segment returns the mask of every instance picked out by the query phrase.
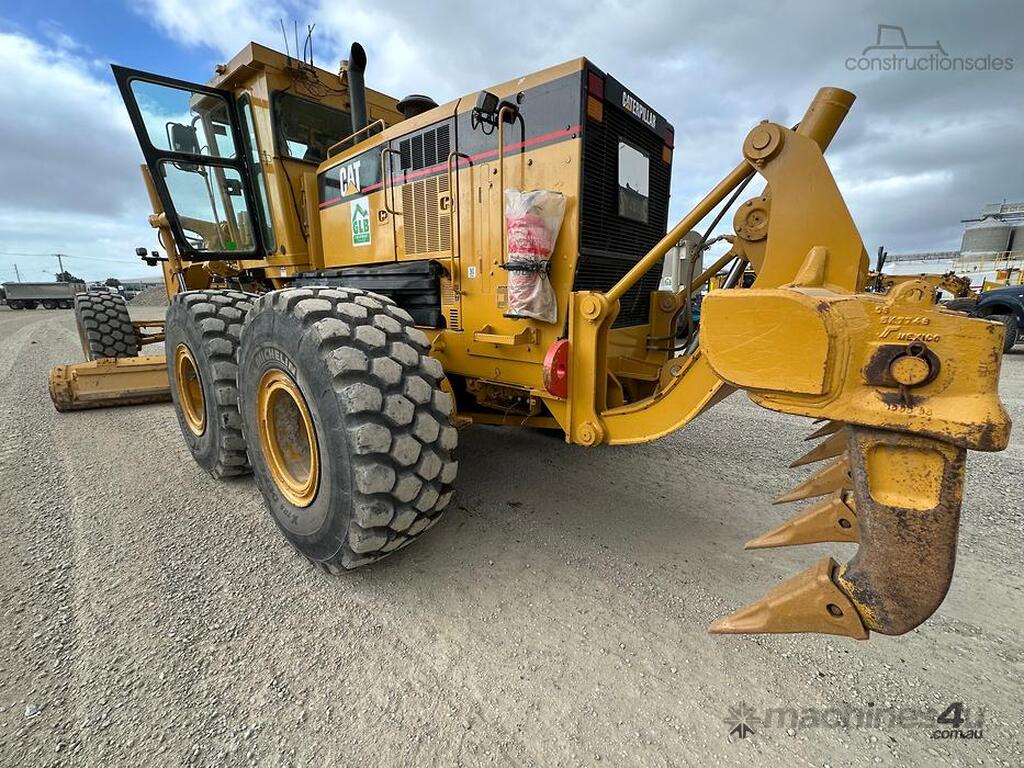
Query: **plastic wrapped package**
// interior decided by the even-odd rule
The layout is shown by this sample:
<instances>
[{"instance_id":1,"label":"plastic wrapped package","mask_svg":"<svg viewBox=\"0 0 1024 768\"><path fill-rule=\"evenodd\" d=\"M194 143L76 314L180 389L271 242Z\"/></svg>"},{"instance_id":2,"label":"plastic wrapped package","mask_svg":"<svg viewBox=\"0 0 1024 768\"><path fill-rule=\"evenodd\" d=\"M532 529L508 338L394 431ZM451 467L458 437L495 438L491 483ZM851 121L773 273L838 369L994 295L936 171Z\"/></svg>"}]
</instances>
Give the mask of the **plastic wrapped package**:
<instances>
[{"instance_id":1,"label":"plastic wrapped package","mask_svg":"<svg viewBox=\"0 0 1024 768\"><path fill-rule=\"evenodd\" d=\"M565 198L561 193L544 190L523 191L508 188L504 191L507 256L503 267L508 273L506 317L531 318L550 323L557 322L557 303L549 278L550 260L564 216Z\"/></svg>"}]
</instances>

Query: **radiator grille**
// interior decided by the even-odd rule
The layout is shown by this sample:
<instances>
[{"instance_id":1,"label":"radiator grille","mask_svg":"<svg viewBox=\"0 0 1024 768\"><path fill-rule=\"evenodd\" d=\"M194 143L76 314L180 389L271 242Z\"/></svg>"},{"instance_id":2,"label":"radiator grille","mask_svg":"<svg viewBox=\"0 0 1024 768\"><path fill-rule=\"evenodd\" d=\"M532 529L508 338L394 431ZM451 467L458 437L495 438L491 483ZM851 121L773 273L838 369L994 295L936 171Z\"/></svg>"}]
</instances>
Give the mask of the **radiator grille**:
<instances>
[{"instance_id":1,"label":"radiator grille","mask_svg":"<svg viewBox=\"0 0 1024 768\"><path fill-rule=\"evenodd\" d=\"M443 174L406 183L401 187L405 253L410 255L431 254L446 252L451 249L451 217L446 208L442 209L441 200L448 195L448 176ZM446 162L450 151L450 123L443 123L400 141L399 146L400 161L403 172L419 171Z\"/></svg>"},{"instance_id":2,"label":"radiator grille","mask_svg":"<svg viewBox=\"0 0 1024 768\"><path fill-rule=\"evenodd\" d=\"M671 166L662 161L663 139L608 101L603 112L603 122L587 121L583 132L584 146L580 212L580 256L572 290L608 291L644 255L665 235L667 223ZM618 145L621 139L644 152L649 157L649 188L648 221L644 223L618 216ZM643 325L649 322L649 293L658 289L661 275L661 261L640 279L621 299L620 312L612 327Z\"/></svg>"},{"instance_id":3,"label":"radiator grille","mask_svg":"<svg viewBox=\"0 0 1024 768\"><path fill-rule=\"evenodd\" d=\"M573 291L606 291L616 284L629 270L636 263L631 260L592 255L580 260L578 264L573 287ZM612 328L641 325L649 323L649 309L650 293L658 290L661 276L661 260L650 270L631 288L624 294L620 301L620 312L613 324Z\"/></svg>"},{"instance_id":4,"label":"radiator grille","mask_svg":"<svg viewBox=\"0 0 1024 768\"><path fill-rule=\"evenodd\" d=\"M670 187L671 166L662 161L663 139L613 105L606 104L603 123L588 121L584 129L583 173L581 183L580 243L582 252L631 257L635 260L645 254L666 232ZM618 216L618 144L621 139L647 154L649 161L649 198L648 221L644 223Z\"/></svg>"}]
</instances>

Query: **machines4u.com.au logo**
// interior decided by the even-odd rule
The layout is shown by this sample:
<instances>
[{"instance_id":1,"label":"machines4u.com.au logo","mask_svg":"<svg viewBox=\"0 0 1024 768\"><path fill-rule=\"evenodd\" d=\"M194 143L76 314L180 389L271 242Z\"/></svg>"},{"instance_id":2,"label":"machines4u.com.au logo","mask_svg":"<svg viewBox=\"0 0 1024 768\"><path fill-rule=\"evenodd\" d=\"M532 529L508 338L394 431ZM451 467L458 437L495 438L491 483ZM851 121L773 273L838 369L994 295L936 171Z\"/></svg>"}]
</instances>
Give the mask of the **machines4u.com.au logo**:
<instances>
[{"instance_id":1,"label":"machines4u.com.au logo","mask_svg":"<svg viewBox=\"0 0 1024 768\"><path fill-rule=\"evenodd\" d=\"M922 707L876 707L873 702L864 707L843 706L833 707L801 707L785 706L769 708L760 713L744 701L737 706L730 707L723 721L728 729L730 739L746 739L759 733L773 729L784 729L792 736L799 729L818 729L825 728L863 730L875 729L889 732L902 729L925 731L930 739L945 740L975 740L984 738L985 708L971 708L962 702L953 702L942 708Z\"/></svg>"}]
</instances>

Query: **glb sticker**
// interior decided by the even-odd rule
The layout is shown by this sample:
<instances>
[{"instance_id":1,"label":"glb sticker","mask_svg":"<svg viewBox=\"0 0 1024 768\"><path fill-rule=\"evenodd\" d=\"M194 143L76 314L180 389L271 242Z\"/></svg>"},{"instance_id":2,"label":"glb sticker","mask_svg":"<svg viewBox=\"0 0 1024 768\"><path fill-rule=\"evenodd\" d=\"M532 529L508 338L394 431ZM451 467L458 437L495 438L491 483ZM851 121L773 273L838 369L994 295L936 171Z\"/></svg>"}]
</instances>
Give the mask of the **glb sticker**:
<instances>
[{"instance_id":1,"label":"glb sticker","mask_svg":"<svg viewBox=\"0 0 1024 768\"><path fill-rule=\"evenodd\" d=\"M371 240L369 202L366 197L360 197L351 201L350 206L351 222L352 246L370 246Z\"/></svg>"}]
</instances>

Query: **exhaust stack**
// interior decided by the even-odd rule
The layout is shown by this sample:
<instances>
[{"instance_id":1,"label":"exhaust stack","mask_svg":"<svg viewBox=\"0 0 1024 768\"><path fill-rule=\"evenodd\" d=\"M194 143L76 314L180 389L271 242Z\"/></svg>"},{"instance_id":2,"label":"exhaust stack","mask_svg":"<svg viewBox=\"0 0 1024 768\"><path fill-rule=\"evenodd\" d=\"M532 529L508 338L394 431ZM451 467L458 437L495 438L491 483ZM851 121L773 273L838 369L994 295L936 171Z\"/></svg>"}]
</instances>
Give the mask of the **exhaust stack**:
<instances>
[{"instance_id":1,"label":"exhaust stack","mask_svg":"<svg viewBox=\"0 0 1024 768\"><path fill-rule=\"evenodd\" d=\"M364 75L367 59L364 48L358 42L354 42L351 47L347 72L351 116L353 133L359 131L367 126L368 122L367 114Z\"/></svg>"}]
</instances>

